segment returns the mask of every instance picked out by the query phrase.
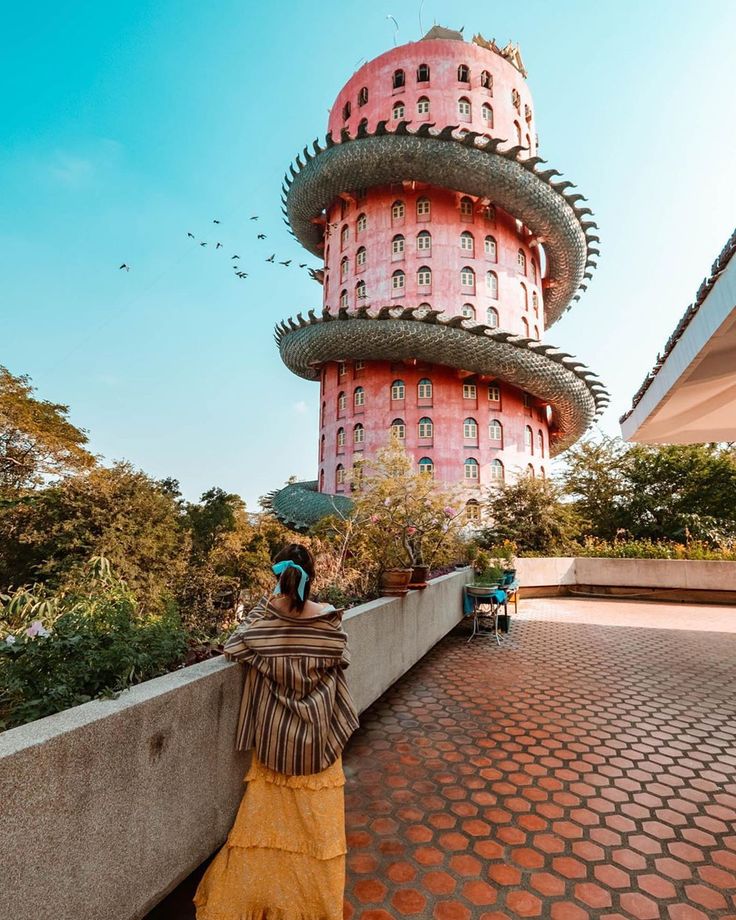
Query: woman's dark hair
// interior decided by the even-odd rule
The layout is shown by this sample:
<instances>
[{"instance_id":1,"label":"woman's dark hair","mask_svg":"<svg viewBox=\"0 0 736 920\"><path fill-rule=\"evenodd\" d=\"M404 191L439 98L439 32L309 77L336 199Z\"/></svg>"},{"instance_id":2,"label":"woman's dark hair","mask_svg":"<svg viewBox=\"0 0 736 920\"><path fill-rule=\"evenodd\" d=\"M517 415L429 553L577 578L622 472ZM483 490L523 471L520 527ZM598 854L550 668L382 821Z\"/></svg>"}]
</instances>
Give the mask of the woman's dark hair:
<instances>
[{"instance_id":1,"label":"woman's dark hair","mask_svg":"<svg viewBox=\"0 0 736 920\"><path fill-rule=\"evenodd\" d=\"M300 598L298 591L301 575L296 569L290 567L283 571L279 580L279 587L281 594L288 597L290 602L290 608L301 612L309 598L312 582L314 578L314 560L312 555L306 547L300 544L292 543L282 548L273 560L274 564L289 560L300 566L307 574L308 578L304 592L304 598Z\"/></svg>"}]
</instances>

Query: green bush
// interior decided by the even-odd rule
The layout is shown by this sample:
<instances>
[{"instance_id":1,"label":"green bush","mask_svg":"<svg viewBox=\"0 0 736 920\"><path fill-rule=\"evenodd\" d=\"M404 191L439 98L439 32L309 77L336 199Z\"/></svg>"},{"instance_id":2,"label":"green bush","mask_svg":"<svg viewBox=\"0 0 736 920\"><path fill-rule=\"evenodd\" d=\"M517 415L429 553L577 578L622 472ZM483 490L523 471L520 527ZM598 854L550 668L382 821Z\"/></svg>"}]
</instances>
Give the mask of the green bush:
<instances>
[{"instance_id":1,"label":"green bush","mask_svg":"<svg viewBox=\"0 0 736 920\"><path fill-rule=\"evenodd\" d=\"M164 674L183 662L187 652L187 638L177 613L172 607L159 614L138 614L134 599L123 583L98 570L86 582L86 594L47 596L43 588L25 589L0 599L0 730L11 728L100 697L109 697L134 684Z\"/></svg>"}]
</instances>

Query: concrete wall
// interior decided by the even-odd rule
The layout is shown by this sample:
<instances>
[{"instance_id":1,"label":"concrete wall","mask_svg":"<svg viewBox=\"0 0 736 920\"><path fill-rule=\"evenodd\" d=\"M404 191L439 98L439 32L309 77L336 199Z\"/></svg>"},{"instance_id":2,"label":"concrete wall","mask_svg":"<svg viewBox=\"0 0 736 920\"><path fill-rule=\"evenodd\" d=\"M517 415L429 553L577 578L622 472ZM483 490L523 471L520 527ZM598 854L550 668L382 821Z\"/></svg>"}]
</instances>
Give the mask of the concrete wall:
<instances>
[{"instance_id":1,"label":"concrete wall","mask_svg":"<svg viewBox=\"0 0 736 920\"><path fill-rule=\"evenodd\" d=\"M523 597L571 593L576 590L603 589L624 593L643 593L650 597L665 597L674 599L733 603L736 590L736 563L725 561L670 560L583 557L554 557L550 558L518 558L516 564Z\"/></svg>"},{"instance_id":2,"label":"concrete wall","mask_svg":"<svg viewBox=\"0 0 736 920\"><path fill-rule=\"evenodd\" d=\"M93 702L0 734L0 865L0 920L139 920L226 839L242 795L246 755L234 752L233 743L242 686L242 668L219 658L186 668L134 687L114 700ZM362 711L431 648L461 617L461 587L468 579L469 569L436 580L423 592L415 591L403 598L378 600L348 612L345 622L354 658L348 675L359 707Z\"/></svg>"}]
</instances>

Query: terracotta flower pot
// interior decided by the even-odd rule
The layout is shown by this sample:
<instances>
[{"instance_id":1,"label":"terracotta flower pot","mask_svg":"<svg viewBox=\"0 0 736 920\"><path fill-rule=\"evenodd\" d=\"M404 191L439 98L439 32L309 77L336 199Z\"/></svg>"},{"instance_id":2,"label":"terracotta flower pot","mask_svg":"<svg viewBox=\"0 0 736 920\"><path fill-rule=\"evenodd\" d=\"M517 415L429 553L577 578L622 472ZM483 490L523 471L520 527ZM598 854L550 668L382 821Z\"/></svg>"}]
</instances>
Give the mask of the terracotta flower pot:
<instances>
[{"instance_id":1,"label":"terracotta flower pot","mask_svg":"<svg viewBox=\"0 0 736 920\"><path fill-rule=\"evenodd\" d=\"M429 566L425 565L416 565L412 568L409 586L408 584L409 589L423 589L427 587L427 581L426 581L429 570Z\"/></svg>"},{"instance_id":2,"label":"terracotta flower pot","mask_svg":"<svg viewBox=\"0 0 736 920\"><path fill-rule=\"evenodd\" d=\"M401 596L407 593L408 587L412 572L411 568L390 568L381 573L380 580L380 593L384 596Z\"/></svg>"}]
</instances>

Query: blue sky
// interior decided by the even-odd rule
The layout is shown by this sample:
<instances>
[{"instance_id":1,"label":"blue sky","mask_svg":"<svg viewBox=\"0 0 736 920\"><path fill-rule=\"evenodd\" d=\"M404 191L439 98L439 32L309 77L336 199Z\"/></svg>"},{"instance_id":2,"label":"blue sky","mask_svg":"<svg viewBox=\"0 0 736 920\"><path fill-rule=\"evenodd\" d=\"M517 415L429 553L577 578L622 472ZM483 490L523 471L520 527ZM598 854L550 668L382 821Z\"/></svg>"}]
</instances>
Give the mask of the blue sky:
<instances>
[{"instance_id":1,"label":"blue sky","mask_svg":"<svg viewBox=\"0 0 736 920\"><path fill-rule=\"evenodd\" d=\"M188 499L214 484L242 494L253 509L257 497L291 476L316 476L317 386L292 376L281 363L271 336L276 320L320 303L320 288L304 273L264 263L267 254L309 262L281 222L279 195L282 174L304 144L324 132L328 109L341 85L364 58L373 58L395 42L390 13L399 23L398 43L419 38L419 3L399 1L249 4L232 0L105 3L40 1L32 6L14 4L4 9L0 59L0 363L33 377L42 397L70 403L73 421L89 431L93 448L107 459L126 458L156 477L177 477ZM736 33L736 4L702 0L479 2L454 3L424 0L421 20L520 43L535 101L542 156L580 186L600 222L602 260L586 296L548 333L548 340L581 357L608 383L613 401L601 427L618 434L618 419L735 224L733 38ZM228 261L236 251L251 274L245 282L232 279ZM186 238L187 230L211 242L205 250ZM270 239L258 244L250 214Z\"/></svg>"}]
</instances>

